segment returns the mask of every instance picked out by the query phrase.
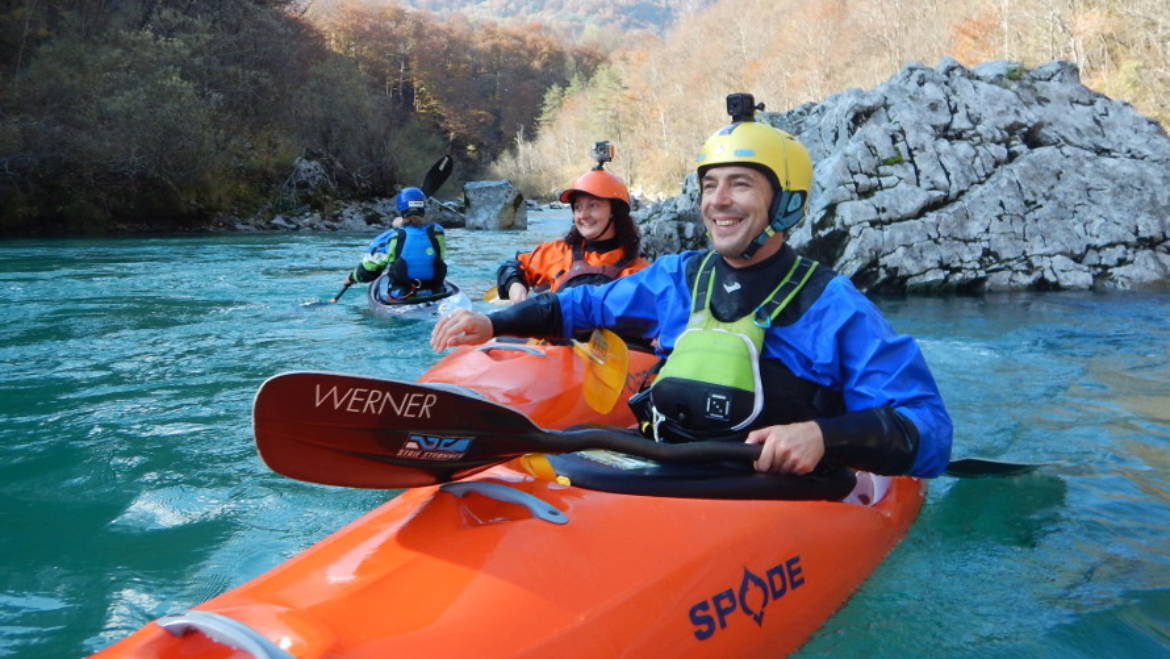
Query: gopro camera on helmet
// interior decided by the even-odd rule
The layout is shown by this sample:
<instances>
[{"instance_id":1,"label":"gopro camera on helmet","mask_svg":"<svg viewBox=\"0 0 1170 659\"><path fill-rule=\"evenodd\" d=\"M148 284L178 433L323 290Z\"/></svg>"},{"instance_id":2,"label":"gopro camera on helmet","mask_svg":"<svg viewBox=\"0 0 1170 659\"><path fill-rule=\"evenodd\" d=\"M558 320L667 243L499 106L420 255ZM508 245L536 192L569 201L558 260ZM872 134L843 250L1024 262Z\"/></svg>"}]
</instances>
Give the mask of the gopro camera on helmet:
<instances>
[{"instance_id":1,"label":"gopro camera on helmet","mask_svg":"<svg viewBox=\"0 0 1170 659\"><path fill-rule=\"evenodd\" d=\"M763 103L756 104L753 95L748 93L733 93L726 96L726 106L727 112L731 115L733 122L750 121L754 120L754 114L756 110L763 111L765 107Z\"/></svg>"},{"instance_id":2,"label":"gopro camera on helmet","mask_svg":"<svg viewBox=\"0 0 1170 659\"><path fill-rule=\"evenodd\" d=\"M597 169L602 168L605 162L613 161L615 153L615 147L608 141L600 141L593 144L593 156L597 161Z\"/></svg>"}]
</instances>

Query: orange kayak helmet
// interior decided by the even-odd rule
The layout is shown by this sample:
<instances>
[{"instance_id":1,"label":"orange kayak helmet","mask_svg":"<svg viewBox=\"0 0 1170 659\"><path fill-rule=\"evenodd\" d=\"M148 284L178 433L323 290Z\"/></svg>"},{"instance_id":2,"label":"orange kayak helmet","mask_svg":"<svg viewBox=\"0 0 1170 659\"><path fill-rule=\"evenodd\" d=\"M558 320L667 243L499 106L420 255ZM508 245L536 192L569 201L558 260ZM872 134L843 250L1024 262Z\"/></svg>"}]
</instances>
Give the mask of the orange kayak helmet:
<instances>
[{"instance_id":1,"label":"orange kayak helmet","mask_svg":"<svg viewBox=\"0 0 1170 659\"><path fill-rule=\"evenodd\" d=\"M571 203L573 196L577 193L585 193L600 198L621 202L628 211L630 205L629 192L623 181L618 177L598 167L577 178L569 189L564 190L559 197L560 201L564 203Z\"/></svg>"}]
</instances>

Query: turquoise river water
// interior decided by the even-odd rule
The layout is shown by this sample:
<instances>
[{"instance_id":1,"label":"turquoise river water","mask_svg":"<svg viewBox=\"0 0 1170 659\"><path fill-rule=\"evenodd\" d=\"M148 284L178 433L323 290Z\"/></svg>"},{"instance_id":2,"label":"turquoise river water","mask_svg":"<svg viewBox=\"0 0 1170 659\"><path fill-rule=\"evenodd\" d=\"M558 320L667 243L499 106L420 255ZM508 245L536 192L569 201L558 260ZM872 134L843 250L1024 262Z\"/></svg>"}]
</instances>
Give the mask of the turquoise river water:
<instances>
[{"instance_id":1,"label":"turquoise river water","mask_svg":"<svg viewBox=\"0 0 1170 659\"><path fill-rule=\"evenodd\" d=\"M79 657L100 649L156 617L185 609L274 567L390 496L384 492L341 489L292 481L267 471L252 447L249 406L260 382L281 371L311 369L413 379L439 358L426 345L429 321L376 318L365 310L364 292L355 286L337 305L306 307L301 303L334 295L370 235L294 234L0 242L0 369L0 657ZM981 298L910 298L878 301L892 324L919 339L956 421L956 457L975 456L1046 464L1034 474L1015 478L937 479L911 533L837 615L799 652L800 656L1170 657L1170 292L1118 292L993 295ZM528 232L450 232L451 277L478 301L502 258L566 229L565 214L531 213Z\"/></svg>"}]
</instances>

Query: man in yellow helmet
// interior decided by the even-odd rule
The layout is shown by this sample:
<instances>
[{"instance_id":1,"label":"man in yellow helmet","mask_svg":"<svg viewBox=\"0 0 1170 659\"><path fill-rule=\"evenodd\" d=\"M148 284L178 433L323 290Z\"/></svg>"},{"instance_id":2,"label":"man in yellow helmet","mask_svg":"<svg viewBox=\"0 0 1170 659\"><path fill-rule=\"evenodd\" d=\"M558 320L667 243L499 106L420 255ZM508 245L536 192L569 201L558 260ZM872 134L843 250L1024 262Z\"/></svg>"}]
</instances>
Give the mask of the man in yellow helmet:
<instances>
[{"instance_id":1,"label":"man in yellow helmet","mask_svg":"<svg viewBox=\"0 0 1170 659\"><path fill-rule=\"evenodd\" d=\"M709 137L698 155L700 208L712 249L662 257L646 269L606 285L537 296L492 316L463 312L439 320L431 336L434 349L484 342L494 335L563 337L601 326L652 339L666 359L652 386L631 400L644 434L659 441L729 440L763 445L756 470L807 475L816 468L844 465L877 473L933 477L942 473L950 458L952 425L936 385L915 341L892 331L875 306L842 275L797 254L785 241L787 231L803 218L811 189L813 167L807 150L791 135L754 120L754 99L745 94L727 97L733 122Z\"/></svg>"}]
</instances>

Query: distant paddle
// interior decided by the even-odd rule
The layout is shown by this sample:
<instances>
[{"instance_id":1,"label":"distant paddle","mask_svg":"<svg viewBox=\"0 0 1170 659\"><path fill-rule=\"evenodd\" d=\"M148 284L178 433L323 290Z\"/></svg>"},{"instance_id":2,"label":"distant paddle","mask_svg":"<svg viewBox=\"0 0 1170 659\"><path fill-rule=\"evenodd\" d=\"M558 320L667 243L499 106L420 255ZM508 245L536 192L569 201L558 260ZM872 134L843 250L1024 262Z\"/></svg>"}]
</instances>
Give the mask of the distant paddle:
<instances>
[{"instance_id":1,"label":"distant paddle","mask_svg":"<svg viewBox=\"0 0 1170 659\"><path fill-rule=\"evenodd\" d=\"M336 303L352 285L347 283L338 292L338 293L327 301L323 301L315 299L303 302L301 306L307 308L312 308L331 305Z\"/></svg>"},{"instance_id":2,"label":"distant paddle","mask_svg":"<svg viewBox=\"0 0 1170 659\"><path fill-rule=\"evenodd\" d=\"M501 298L497 287L491 287L483 293L483 300L493 305L499 306L512 304L514 300Z\"/></svg>"},{"instance_id":3,"label":"distant paddle","mask_svg":"<svg viewBox=\"0 0 1170 659\"><path fill-rule=\"evenodd\" d=\"M335 296L330 299L330 303L336 303L342 296L348 290L352 284L346 282L343 286Z\"/></svg>"}]
</instances>

